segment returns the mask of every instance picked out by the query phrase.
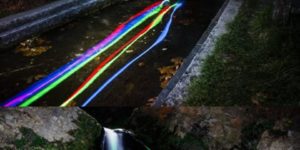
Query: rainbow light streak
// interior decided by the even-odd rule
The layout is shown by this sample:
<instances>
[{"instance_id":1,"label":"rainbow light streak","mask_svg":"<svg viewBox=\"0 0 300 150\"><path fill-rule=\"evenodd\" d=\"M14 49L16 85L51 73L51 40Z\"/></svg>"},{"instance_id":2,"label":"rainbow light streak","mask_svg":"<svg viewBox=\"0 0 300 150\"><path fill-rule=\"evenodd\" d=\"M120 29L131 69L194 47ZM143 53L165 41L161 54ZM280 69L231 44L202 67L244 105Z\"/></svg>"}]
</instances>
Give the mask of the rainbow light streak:
<instances>
[{"instance_id":1,"label":"rainbow light streak","mask_svg":"<svg viewBox=\"0 0 300 150\"><path fill-rule=\"evenodd\" d=\"M4 105L6 107L16 106L28 98L31 97L29 102L25 103L23 106L29 105L30 104L45 94L50 90L56 86L65 79L71 75L82 67L94 58L106 50L118 41L128 33L142 23L155 14L159 12L165 2L169 0L163 0L165 1L155 3L132 17L124 23L119 26L106 38L95 46L91 48L85 53L76 59L75 59L63 66L58 69L46 77L40 80L31 86L14 97L8 100ZM40 90L45 87L47 87L41 91Z\"/></svg>"},{"instance_id":2,"label":"rainbow light streak","mask_svg":"<svg viewBox=\"0 0 300 150\"><path fill-rule=\"evenodd\" d=\"M99 93L103 91L103 89L107 86L117 77L123 72L131 65L146 54L153 48L161 42L162 42L165 37L166 37L172 23L172 19L176 10L182 6L182 3L177 3L171 6L175 6L172 13L171 12L170 18L166 25L164 29L156 41L147 49L142 53L130 61L119 70L110 78L101 86L99 87L97 91L90 96L84 103L81 107L86 107ZM161 17L160 19L162 19Z\"/></svg>"},{"instance_id":3,"label":"rainbow light streak","mask_svg":"<svg viewBox=\"0 0 300 150\"><path fill-rule=\"evenodd\" d=\"M36 94L30 98L28 99L23 103L19 106L24 107L29 106L29 105L44 95L52 89L54 88L74 73L85 65L110 47L117 42L132 30L144 22L144 21L152 16L157 13L158 9L153 12L144 18L140 21L133 25L129 24L130 29L123 34L118 37L111 43L107 46L102 49L102 51L100 51L95 54L94 54L88 58L83 62L79 64L73 68L68 72L61 77L59 78L44 89L40 91Z\"/></svg>"},{"instance_id":4,"label":"rainbow light streak","mask_svg":"<svg viewBox=\"0 0 300 150\"><path fill-rule=\"evenodd\" d=\"M102 74L105 70L123 54L125 53L128 48L132 45L139 39L160 23L162 19L161 19L163 15L164 15L172 8L170 7L165 7L160 13L154 20L153 22L149 24L149 25L137 34L122 46L113 53L102 62L98 65L98 66L85 80L73 94L61 105L61 107L65 107L66 106L71 102L85 90Z\"/></svg>"},{"instance_id":5,"label":"rainbow light streak","mask_svg":"<svg viewBox=\"0 0 300 150\"><path fill-rule=\"evenodd\" d=\"M132 22L125 26L127 26L131 28L115 40L99 52L94 55L93 55L83 62L68 72L57 80L52 83L44 89L30 98L20 105L21 107L25 107L28 106L41 97L61 83L63 81L66 79L75 72L81 68L96 57L103 52L109 48L114 44L120 40L122 38L128 33L135 28L151 17L155 14L159 12L162 6L161 4L160 7L156 8L154 11L147 15L144 15L145 17L135 24Z\"/></svg>"}]
</instances>

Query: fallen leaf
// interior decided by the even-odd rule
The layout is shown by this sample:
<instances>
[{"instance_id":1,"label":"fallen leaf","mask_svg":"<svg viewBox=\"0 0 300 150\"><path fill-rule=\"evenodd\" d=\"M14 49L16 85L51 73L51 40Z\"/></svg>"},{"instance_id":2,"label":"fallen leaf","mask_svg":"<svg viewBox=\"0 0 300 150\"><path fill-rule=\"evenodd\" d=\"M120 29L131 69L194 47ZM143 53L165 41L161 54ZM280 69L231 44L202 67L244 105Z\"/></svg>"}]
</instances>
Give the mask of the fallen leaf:
<instances>
[{"instance_id":1,"label":"fallen leaf","mask_svg":"<svg viewBox=\"0 0 300 150\"><path fill-rule=\"evenodd\" d=\"M158 68L158 69L161 75L160 78L161 83L160 86L161 88L165 88L168 84L168 83L173 76L174 76L176 72L179 68L181 65L183 61L184 60L180 57L175 57L177 58L173 58L172 57L171 62L174 64L169 66L165 66Z\"/></svg>"}]
</instances>

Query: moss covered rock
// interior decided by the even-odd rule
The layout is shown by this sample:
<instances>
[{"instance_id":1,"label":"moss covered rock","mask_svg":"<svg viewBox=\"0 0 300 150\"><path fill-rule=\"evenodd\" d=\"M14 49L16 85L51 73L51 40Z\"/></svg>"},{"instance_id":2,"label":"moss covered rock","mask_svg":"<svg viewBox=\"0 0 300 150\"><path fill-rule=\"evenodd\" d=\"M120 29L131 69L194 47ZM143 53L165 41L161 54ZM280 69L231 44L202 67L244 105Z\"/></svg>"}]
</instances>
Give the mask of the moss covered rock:
<instances>
[{"instance_id":1,"label":"moss covered rock","mask_svg":"<svg viewBox=\"0 0 300 150\"><path fill-rule=\"evenodd\" d=\"M20 108L0 109L0 149L81 149L79 150L88 149L92 149L96 147L100 147L100 143L96 143L100 139L102 127L97 121L79 108Z\"/></svg>"}]
</instances>

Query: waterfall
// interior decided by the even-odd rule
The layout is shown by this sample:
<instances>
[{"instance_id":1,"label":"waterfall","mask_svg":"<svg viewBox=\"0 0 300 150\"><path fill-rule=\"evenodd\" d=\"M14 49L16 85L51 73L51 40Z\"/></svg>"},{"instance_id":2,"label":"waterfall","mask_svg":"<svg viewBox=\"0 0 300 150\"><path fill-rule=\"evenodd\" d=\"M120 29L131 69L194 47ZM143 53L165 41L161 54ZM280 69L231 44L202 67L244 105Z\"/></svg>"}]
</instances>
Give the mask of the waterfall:
<instances>
[{"instance_id":1,"label":"waterfall","mask_svg":"<svg viewBox=\"0 0 300 150\"><path fill-rule=\"evenodd\" d=\"M104 128L104 135L102 139L102 150L150 150L150 148L149 148L140 141L134 137L136 136L131 132L127 130L121 129L114 129Z\"/></svg>"},{"instance_id":2,"label":"waterfall","mask_svg":"<svg viewBox=\"0 0 300 150\"><path fill-rule=\"evenodd\" d=\"M119 134L117 133L113 130L106 128L104 128L104 133L105 131L104 135L105 137L104 146L105 148L103 149L112 150L124 150L123 145L123 141L122 136L123 138L122 134Z\"/></svg>"}]
</instances>

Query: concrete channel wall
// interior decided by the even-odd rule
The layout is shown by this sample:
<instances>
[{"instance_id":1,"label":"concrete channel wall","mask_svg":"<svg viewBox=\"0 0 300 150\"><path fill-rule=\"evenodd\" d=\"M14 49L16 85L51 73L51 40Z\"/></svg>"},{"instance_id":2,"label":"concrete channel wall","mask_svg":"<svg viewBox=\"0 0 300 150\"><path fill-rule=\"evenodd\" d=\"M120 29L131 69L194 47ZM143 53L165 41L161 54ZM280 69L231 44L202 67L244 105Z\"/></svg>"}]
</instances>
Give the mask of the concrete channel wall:
<instances>
[{"instance_id":1,"label":"concrete channel wall","mask_svg":"<svg viewBox=\"0 0 300 150\"><path fill-rule=\"evenodd\" d=\"M59 0L31 10L6 17L0 19L0 50L11 46L35 34L41 33L49 30L69 21L75 18L81 14L97 9L102 9L118 2L125 1L123 0Z\"/></svg>"},{"instance_id":2,"label":"concrete channel wall","mask_svg":"<svg viewBox=\"0 0 300 150\"><path fill-rule=\"evenodd\" d=\"M237 14L241 5L243 0L225 0L223 5L217 14L211 22L206 31L202 35L202 36L196 44L192 51L190 53L186 59L185 57L183 64L172 78L166 88L162 90L162 91L157 98L154 104L154 107L168 106L173 107L171 106L176 106L182 104L186 99L188 95L188 88L190 84L192 79L200 75L201 73L201 68L205 59L214 49L215 44L217 39L226 32L226 24L230 23L234 18Z\"/></svg>"}]
</instances>

